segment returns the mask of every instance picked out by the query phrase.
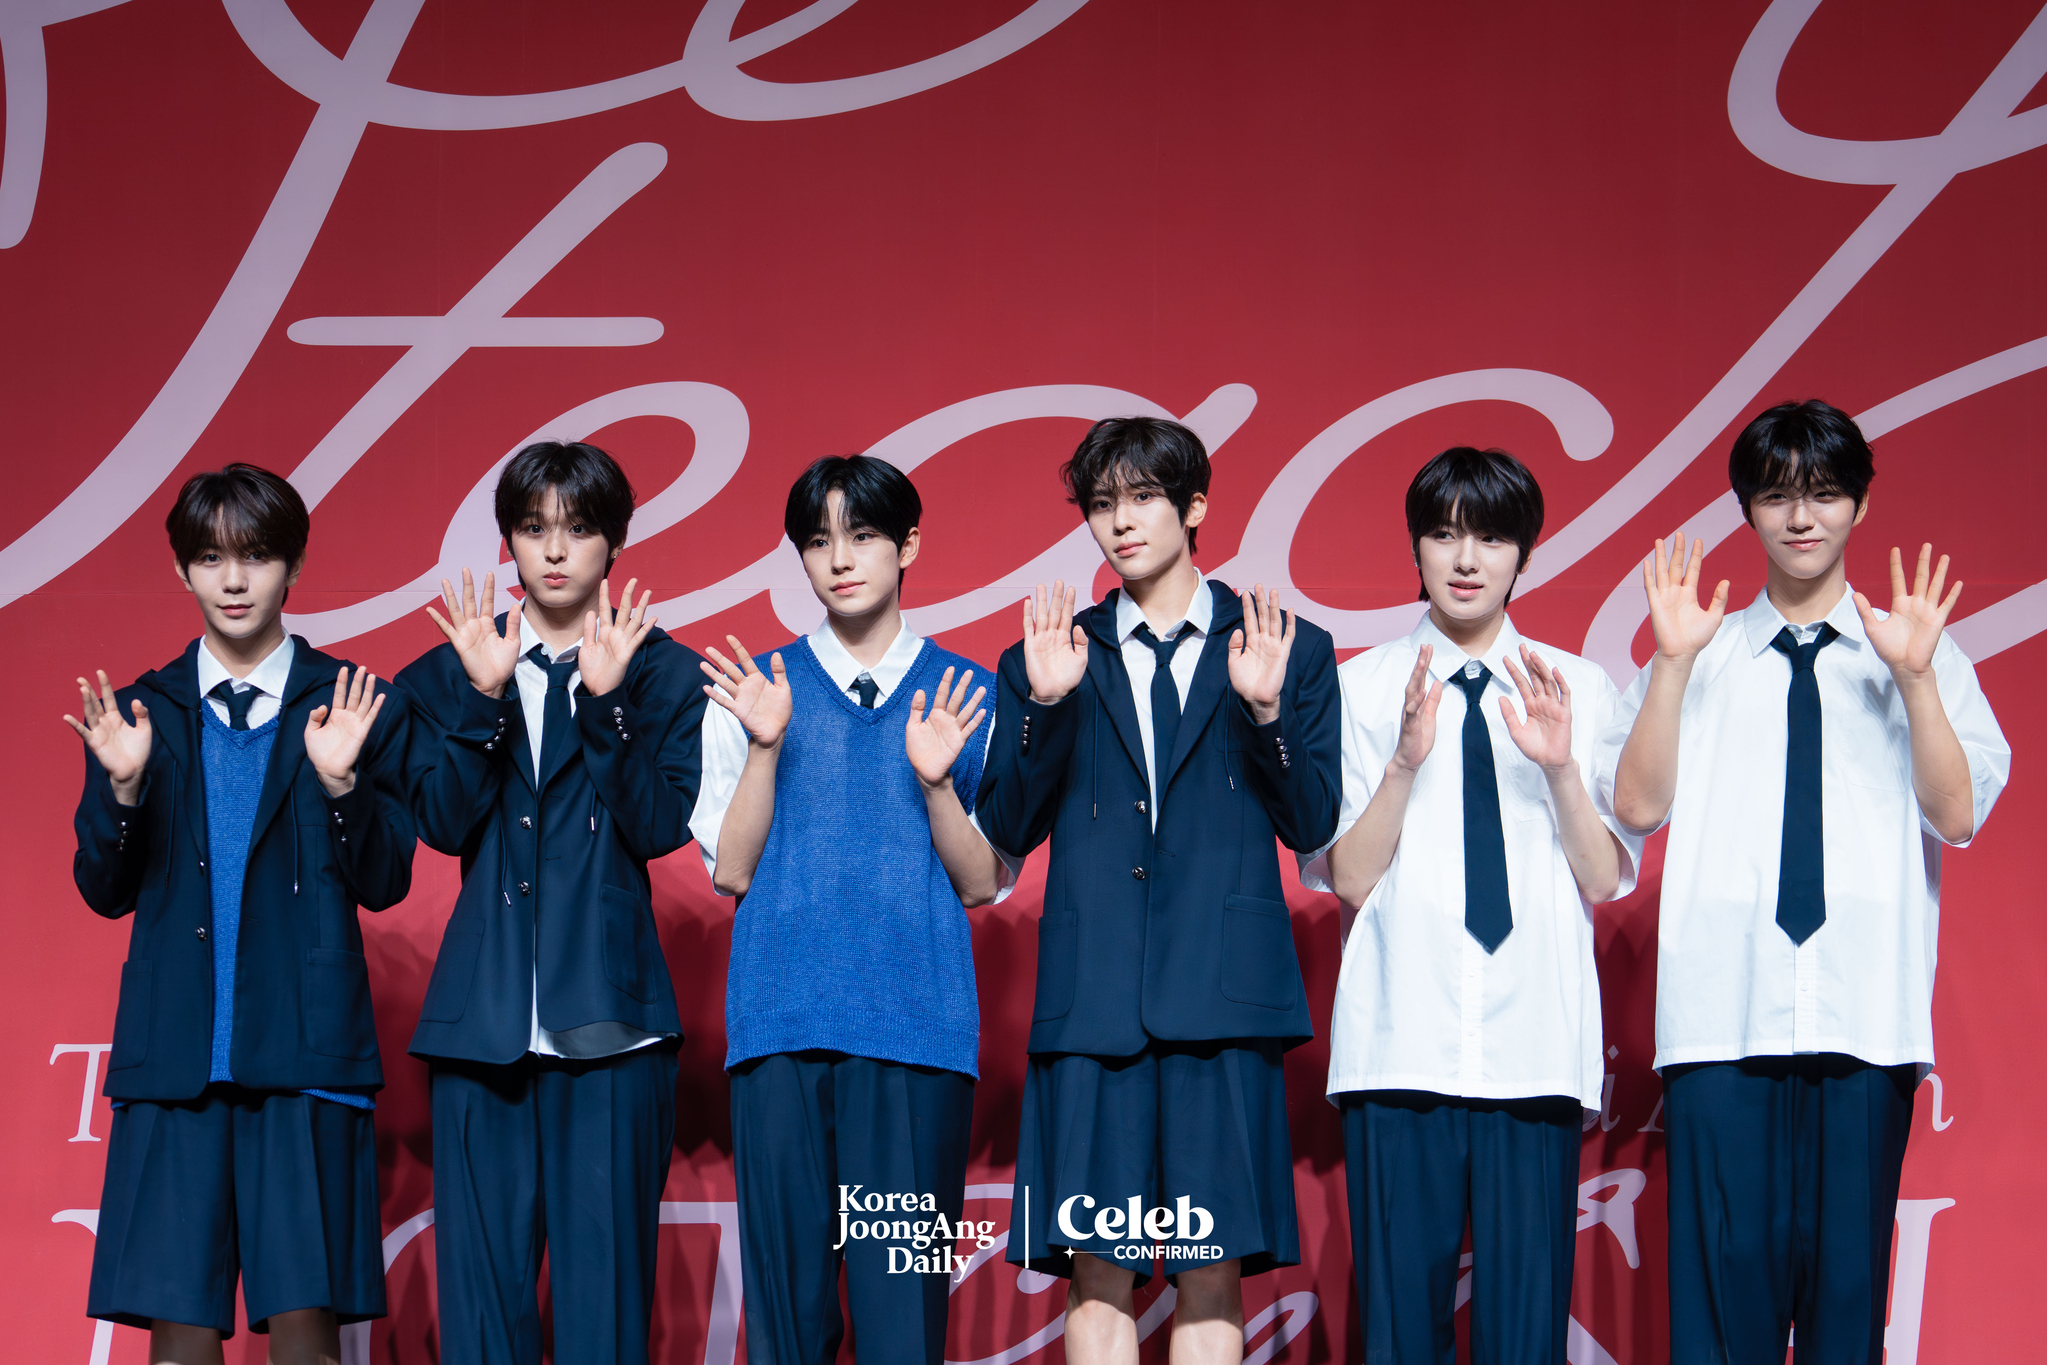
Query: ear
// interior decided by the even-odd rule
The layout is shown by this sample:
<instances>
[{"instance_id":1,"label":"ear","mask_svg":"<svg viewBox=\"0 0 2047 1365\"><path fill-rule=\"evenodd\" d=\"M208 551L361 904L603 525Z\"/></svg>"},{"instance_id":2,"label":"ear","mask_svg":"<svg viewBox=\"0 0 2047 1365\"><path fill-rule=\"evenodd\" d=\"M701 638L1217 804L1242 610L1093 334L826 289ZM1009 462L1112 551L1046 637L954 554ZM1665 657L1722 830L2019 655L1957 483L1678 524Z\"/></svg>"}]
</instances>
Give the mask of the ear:
<instances>
[{"instance_id":1,"label":"ear","mask_svg":"<svg viewBox=\"0 0 2047 1365\"><path fill-rule=\"evenodd\" d=\"M1197 492L1192 495L1186 514L1182 518L1182 525L1189 529L1197 527L1206 516L1206 498L1204 493Z\"/></svg>"},{"instance_id":2,"label":"ear","mask_svg":"<svg viewBox=\"0 0 2047 1365\"><path fill-rule=\"evenodd\" d=\"M907 533L899 549L898 562L899 570L906 570L915 560L919 552L921 540L920 529L913 526Z\"/></svg>"},{"instance_id":3,"label":"ear","mask_svg":"<svg viewBox=\"0 0 2047 1365\"><path fill-rule=\"evenodd\" d=\"M1866 489L1858 504L1854 519L1851 523L1851 526L1859 525L1866 515L1869 508L1870 495Z\"/></svg>"},{"instance_id":4,"label":"ear","mask_svg":"<svg viewBox=\"0 0 2047 1365\"><path fill-rule=\"evenodd\" d=\"M188 566L174 556L174 569L181 584L189 592L196 592L189 579L188 572Z\"/></svg>"},{"instance_id":5,"label":"ear","mask_svg":"<svg viewBox=\"0 0 2047 1365\"><path fill-rule=\"evenodd\" d=\"M303 570L306 558L302 555L299 559L292 564L289 568L284 581L284 586L288 589L296 584Z\"/></svg>"}]
</instances>

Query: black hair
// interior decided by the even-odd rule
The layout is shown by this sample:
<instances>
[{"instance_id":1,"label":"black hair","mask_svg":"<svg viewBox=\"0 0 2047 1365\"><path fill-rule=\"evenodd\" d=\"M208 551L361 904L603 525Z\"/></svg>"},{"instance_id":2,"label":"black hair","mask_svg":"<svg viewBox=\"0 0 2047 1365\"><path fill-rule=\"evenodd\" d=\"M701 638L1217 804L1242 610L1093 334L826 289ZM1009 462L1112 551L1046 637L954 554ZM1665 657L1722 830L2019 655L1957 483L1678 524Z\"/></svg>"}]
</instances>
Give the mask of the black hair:
<instances>
[{"instance_id":1,"label":"black hair","mask_svg":"<svg viewBox=\"0 0 2047 1365\"><path fill-rule=\"evenodd\" d=\"M541 441L518 450L503 471L495 490L494 509L500 531L509 544L519 526L543 510L550 490L559 496L562 513L594 528L604 538L612 554L623 544L635 507L634 490L617 461L604 450L584 442Z\"/></svg>"},{"instance_id":2,"label":"black hair","mask_svg":"<svg viewBox=\"0 0 2047 1365\"><path fill-rule=\"evenodd\" d=\"M1514 542L1519 551L1517 574L1526 568L1544 521L1544 500L1538 483L1524 464L1504 450L1459 446L1445 450L1426 463L1413 479L1406 494L1405 513L1413 552L1418 560L1419 540L1445 525L1468 534L1491 535ZM1425 586L1420 600L1428 599Z\"/></svg>"},{"instance_id":3,"label":"black hair","mask_svg":"<svg viewBox=\"0 0 2047 1365\"><path fill-rule=\"evenodd\" d=\"M1198 436L1179 422L1149 417L1111 417L1095 422L1059 473L1068 491L1068 500L1087 514L1088 504L1097 493L1137 488L1156 488L1172 501L1184 525L1194 496L1207 494L1211 470L1208 454ZM1195 549L1198 527L1188 530L1189 553Z\"/></svg>"},{"instance_id":4,"label":"black hair","mask_svg":"<svg viewBox=\"0 0 2047 1365\"><path fill-rule=\"evenodd\" d=\"M847 528L871 530L887 538L900 549L921 520L922 500L908 477L887 461L863 454L823 457L812 463L792 485L785 508L784 529L791 542L801 551L816 532L827 528L828 494L835 490L843 494L841 512Z\"/></svg>"},{"instance_id":5,"label":"black hair","mask_svg":"<svg viewBox=\"0 0 2047 1365\"><path fill-rule=\"evenodd\" d=\"M219 470L195 474L183 485L164 524L180 567L188 566L210 550L229 555L282 559L290 567L302 562L311 530L308 509L296 489L282 476L248 463L232 463Z\"/></svg>"},{"instance_id":6,"label":"black hair","mask_svg":"<svg viewBox=\"0 0 2047 1365\"><path fill-rule=\"evenodd\" d=\"M1735 440L1729 458L1728 473L1731 485L1741 503L1744 519L1750 519L1750 504L1758 494L1780 488L1802 493L1835 493L1849 496L1860 506L1874 477L1873 451L1856 424L1846 414L1820 399L1778 403L1752 420Z\"/></svg>"}]
</instances>

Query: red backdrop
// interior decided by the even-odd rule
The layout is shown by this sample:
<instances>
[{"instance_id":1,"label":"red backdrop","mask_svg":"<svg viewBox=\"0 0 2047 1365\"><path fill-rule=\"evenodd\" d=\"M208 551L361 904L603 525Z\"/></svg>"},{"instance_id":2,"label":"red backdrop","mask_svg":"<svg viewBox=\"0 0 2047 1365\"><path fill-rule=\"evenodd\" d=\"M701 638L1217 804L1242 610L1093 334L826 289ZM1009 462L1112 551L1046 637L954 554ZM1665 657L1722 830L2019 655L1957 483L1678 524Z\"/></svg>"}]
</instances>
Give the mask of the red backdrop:
<instances>
[{"instance_id":1,"label":"red backdrop","mask_svg":"<svg viewBox=\"0 0 2047 1365\"><path fill-rule=\"evenodd\" d=\"M2023 0L1956 6L1744 0L1710 6L1174 0L725 0L581 5L518 0L13 0L0 7L6 102L0 181L0 384L10 496L0 506L0 629L15 653L0 856L7 934L0 1308L19 1359L140 1362L143 1338L81 1316L109 1114L94 1096L128 931L87 914L66 876L79 750L58 719L87 668L125 679L175 654L196 630L159 527L181 477L238 458L289 471L316 511L294 629L390 674L438 638L418 607L441 574L500 555L483 501L498 462L532 435L591 436L621 454L644 499L620 572L654 584L663 625L692 645L735 631L758 650L818 619L777 523L787 481L816 454L866 448L914 469L928 508L913 622L986 663L1015 635L1020 593L1036 577L1105 577L1053 474L1089 417L1136 410L1188 416L1217 457L1203 567L1278 585L1349 652L1404 631L1416 608L1398 496L1421 458L1454 441L1508 446L1539 472L1551 526L1514 606L1522 630L1627 673L1646 650L1635 567L1652 537L1682 523L1728 543L1714 561L1746 601L1764 565L1727 501L1720 463L1733 429L1767 401L1820 394L1862 416L1880 471L1849 568L1878 599L1888 547L1933 539L1969 582L1955 627L2021 757L2000 809L1974 847L1948 859L1937 1082L1922 1087L1906 1169L1891 1317L1891 1364L1975 1360L2032 1336L2043 1246L2040 1069L2047 940L2025 851L2043 811L2036 690L2047 594L2025 525L2044 510L2035 443L2047 389L2047 281L2039 269L2047 26ZM1573 1362L1663 1360L1663 1193L1652 1028L1657 845L1639 893L1599 913L1612 1094L1585 1137ZM738 1300L721 1018L729 921L692 848L655 867L656 907L689 1030L663 1256L660 1361L733 1361ZM366 924L389 1082L378 1113L393 1316L348 1340L352 1360L435 1359L425 1069L403 1054L455 886L452 864L422 851L410 901ZM1319 1039L1288 1062L1305 1264L1248 1286L1256 1360L1356 1358L1339 1138ZM975 916L985 1030L972 1162L976 1214L1006 1227L1042 860L1013 897ZM1058 1360L1058 1294L995 1261L958 1286L949 1355L955 1361ZM1336 976L1336 902L1293 889L1297 943L1323 1029Z\"/></svg>"}]
</instances>

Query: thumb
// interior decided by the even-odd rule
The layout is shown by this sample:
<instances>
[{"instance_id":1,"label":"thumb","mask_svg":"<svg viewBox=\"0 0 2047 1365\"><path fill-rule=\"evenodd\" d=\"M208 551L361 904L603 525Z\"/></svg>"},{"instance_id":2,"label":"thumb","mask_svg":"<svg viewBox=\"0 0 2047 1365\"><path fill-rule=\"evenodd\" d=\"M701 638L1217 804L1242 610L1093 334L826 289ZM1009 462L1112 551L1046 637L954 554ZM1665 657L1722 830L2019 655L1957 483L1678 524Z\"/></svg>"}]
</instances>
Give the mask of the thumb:
<instances>
[{"instance_id":1,"label":"thumb","mask_svg":"<svg viewBox=\"0 0 2047 1365\"><path fill-rule=\"evenodd\" d=\"M1228 650L1233 655L1239 654L1243 651L1245 639L1244 630L1238 629L1232 633L1228 643Z\"/></svg>"},{"instance_id":2,"label":"thumb","mask_svg":"<svg viewBox=\"0 0 2047 1365\"><path fill-rule=\"evenodd\" d=\"M926 704L926 693L920 689L913 694L910 710L910 719L912 725L921 723Z\"/></svg>"},{"instance_id":3,"label":"thumb","mask_svg":"<svg viewBox=\"0 0 2047 1365\"><path fill-rule=\"evenodd\" d=\"M309 715L306 728L308 733L318 730L323 724L329 712L329 708L325 703L314 708Z\"/></svg>"},{"instance_id":4,"label":"thumb","mask_svg":"<svg viewBox=\"0 0 2047 1365\"><path fill-rule=\"evenodd\" d=\"M1088 648L1087 644L1086 633L1083 627L1076 625L1072 627L1072 638L1074 650L1079 653L1085 654Z\"/></svg>"},{"instance_id":5,"label":"thumb","mask_svg":"<svg viewBox=\"0 0 2047 1365\"><path fill-rule=\"evenodd\" d=\"M147 709L139 699L133 699L131 703L131 711L138 725L147 725L149 716Z\"/></svg>"}]
</instances>

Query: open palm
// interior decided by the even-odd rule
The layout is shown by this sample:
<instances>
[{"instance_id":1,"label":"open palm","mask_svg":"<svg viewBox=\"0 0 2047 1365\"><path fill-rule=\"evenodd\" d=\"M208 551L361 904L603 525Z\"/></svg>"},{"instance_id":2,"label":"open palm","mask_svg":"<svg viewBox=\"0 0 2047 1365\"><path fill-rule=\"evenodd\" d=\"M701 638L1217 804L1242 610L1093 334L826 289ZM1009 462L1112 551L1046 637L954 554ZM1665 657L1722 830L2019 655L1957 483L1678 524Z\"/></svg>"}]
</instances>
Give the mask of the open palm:
<instances>
[{"instance_id":1,"label":"open palm","mask_svg":"<svg viewBox=\"0 0 2047 1365\"><path fill-rule=\"evenodd\" d=\"M80 735L118 792L138 786L152 747L153 731L148 712L139 699L132 702L133 724L122 718L115 694L103 669L97 673L98 694L83 677L77 679L81 694L83 719L66 714L62 719Z\"/></svg>"},{"instance_id":2,"label":"open palm","mask_svg":"<svg viewBox=\"0 0 2047 1365\"><path fill-rule=\"evenodd\" d=\"M707 697L733 714L747 731L751 743L761 748L772 748L780 744L792 716L793 698L779 651L771 656L772 677L763 674L736 636L727 635L736 663L713 648L705 649L710 661L700 666L713 683L704 687Z\"/></svg>"},{"instance_id":3,"label":"open palm","mask_svg":"<svg viewBox=\"0 0 2047 1365\"><path fill-rule=\"evenodd\" d=\"M937 789L949 780L953 764L984 718L985 687L975 691L970 701L964 700L974 675L970 669L953 685L954 670L948 666L936 689L929 715L925 715L926 695L921 689L913 695L905 736L905 753L925 787Z\"/></svg>"},{"instance_id":4,"label":"open palm","mask_svg":"<svg viewBox=\"0 0 2047 1365\"><path fill-rule=\"evenodd\" d=\"M1720 580L1708 606L1699 606L1698 587L1705 554L1704 540L1694 541L1689 561L1686 557L1686 539L1681 531L1673 536L1666 555L1666 543L1658 538L1653 554L1644 562L1644 580L1657 652L1671 659L1683 659L1697 654L1712 640L1722 622L1729 591L1729 582Z\"/></svg>"},{"instance_id":5,"label":"open palm","mask_svg":"<svg viewBox=\"0 0 2047 1365\"><path fill-rule=\"evenodd\" d=\"M584 686L593 696L605 696L622 683L632 655L641 647L656 622L647 609L651 599L651 590L643 593L636 607L632 601L637 579L629 580L616 613L611 607L607 579L600 584L600 600L597 609L587 613L578 656L578 669Z\"/></svg>"},{"instance_id":6,"label":"open palm","mask_svg":"<svg viewBox=\"0 0 2047 1365\"><path fill-rule=\"evenodd\" d=\"M1273 592L1261 584L1242 594L1243 626L1231 635L1228 654L1228 671L1232 688L1241 696L1259 722L1269 724L1276 716L1295 633L1295 619L1292 613L1279 610Z\"/></svg>"},{"instance_id":7,"label":"open palm","mask_svg":"<svg viewBox=\"0 0 2047 1365\"><path fill-rule=\"evenodd\" d=\"M354 787L356 766L363 746L384 703L386 694L375 691L375 677L365 668L355 669L352 682L349 668L344 664L338 672L332 704L316 707L308 717L304 740L306 754L324 788L333 796L341 796Z\"/></svg>"},{"instance_id":8,"label":"open palm","mask_svg":"<svg viewBox=\"0 0 2047 1365\"><path fill-rule=\"evenodd\" d=\"M1038 585L1032 598L1026 599L1023 620L1024 661L1031 697L1042 703L1056 702L1078 688L1087 670L1088 648L1084 629L1073 622L1077 591L1056 580L1049 594L1042 584Z\"/></svg>"},{"instance_id":9,"label":"open palm","mask_svg":"<svg viewBox=\"0 0 2047 1365\"><path fill-rule=\"evenodd\" d=\"M1572 760L1570 691L1561 674L1523 644L1521 654L1526 673L1510 656L1502 660L1520 695L1525 721L1517 716L1510 700L1501 697L1500 706L1510 737L1525 756L1548 771L1560 770Z\"/></svg>"},{"instance_id":10,"label":"open palm","mask_svg":"<svg viewBox=\"0 0 2047 1365\"><path fill-rule=\"evenodd\" d=\"M1929 574L1933 546L1922 545L1913 584L1908 592L1899 548L1891 551L1892 603L1887 616L1879 620L1864 594L1856 593L1854 599L1866 636L1880 659L1895 672L1922 675L1929 671L1946 622L1964 584L1958 581L1941 597L1950 559L1943 554Z\"/></svg>"},{"instance_id":11,"label":"open palm","mask_svg":"<svg viewBox=\"0 0 2047 1365\"><path fill-rule=\"evenodd\" d=\"M445 618L430 604L428 614L453 646L471 684L490 697L502 696L519 659L523 602L517 603L507 615L504 632L500 634L494 623L495 580L493 571L485 574L480 605L470 570L464 567L460 595L446 579L442 579L443 603L449 612Z\"/></svg>"}]
</instances>

